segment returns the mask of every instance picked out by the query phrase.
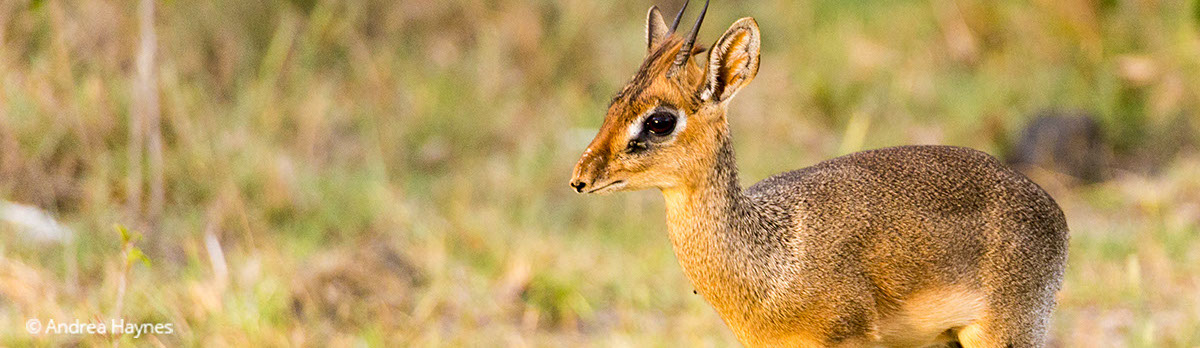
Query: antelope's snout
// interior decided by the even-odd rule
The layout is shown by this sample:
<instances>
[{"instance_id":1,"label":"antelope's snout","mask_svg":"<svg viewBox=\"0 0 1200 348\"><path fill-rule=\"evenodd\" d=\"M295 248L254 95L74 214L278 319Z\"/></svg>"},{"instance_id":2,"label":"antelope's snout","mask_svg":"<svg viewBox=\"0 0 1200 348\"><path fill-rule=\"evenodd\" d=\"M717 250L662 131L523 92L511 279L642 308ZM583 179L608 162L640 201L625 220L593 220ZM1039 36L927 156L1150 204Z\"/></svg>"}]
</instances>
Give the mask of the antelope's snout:
<instances>
[{"instance_id":1,"label":"antelope's snout","mask_svg":"<svg viewBox=\"0 0 1200 348\"><path fill-rule=\"evenodd\" d=\"M598 186L596 185L598 180L603 178L603 172L607 164L607 154L602 150L598 151L593 149L604 147L596 146L595 141L583 153L579 161L574 168L573 175L570 186L580 193L592 193Z\"/></svg>"}]
</instances>

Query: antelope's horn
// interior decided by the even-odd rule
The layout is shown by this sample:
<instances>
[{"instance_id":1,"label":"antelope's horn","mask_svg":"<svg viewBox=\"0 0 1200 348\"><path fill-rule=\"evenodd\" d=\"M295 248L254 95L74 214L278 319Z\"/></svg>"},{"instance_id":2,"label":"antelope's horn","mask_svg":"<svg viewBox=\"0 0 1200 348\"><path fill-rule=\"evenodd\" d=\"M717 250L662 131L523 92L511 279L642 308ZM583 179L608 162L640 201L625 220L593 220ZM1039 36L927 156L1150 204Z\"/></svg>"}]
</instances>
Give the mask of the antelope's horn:
<instances>
[{"instance_id":1,"label":"antelope's horn","mask_svg":"<svg viewBox=\"0 0 1200 348\"><path fill-rule=\"evenodd\" d=\"M677 14L672 24L670 31L671 33L675 32L680 22L682 16L690 0L685 0L685 2Z\"/></svg>"},{"instance_id":2,"label":"antelope's horn","mask_svg":"<svg viewBox=\"0 0 1200 348\"><path fill-rule=\"evenodd\" d=\"M692 29L682 47L676 56L673 64L667 76L673 76L687 61L690 58L694 44L697 38L698 32L706 13L709 4L709 0L706 0L705 6L696 21Z\"/></svg>"}]
</instances>

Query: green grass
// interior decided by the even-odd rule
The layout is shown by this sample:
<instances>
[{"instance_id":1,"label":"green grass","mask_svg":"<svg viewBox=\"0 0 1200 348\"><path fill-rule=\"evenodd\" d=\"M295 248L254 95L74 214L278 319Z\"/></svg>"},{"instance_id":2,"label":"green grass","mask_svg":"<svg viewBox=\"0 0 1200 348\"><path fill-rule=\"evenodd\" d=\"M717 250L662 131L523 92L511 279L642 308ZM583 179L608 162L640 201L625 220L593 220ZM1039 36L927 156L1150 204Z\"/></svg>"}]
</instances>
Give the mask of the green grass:
<instances>
[{"instance_id":1,"label":"green grass","mask_svg":"<svg viewBox=\"0 0 1200 348\"><path fill-rule=\"evenodd\" d=\"M210 345L467 345L728 346L735 339L682 275L666 238L662 200L655 191L596 197L575 195L566 185L574 163L602 120L607 101L634 72L644 52L642 25L648 1L294 1L172 1L158 3L158 65L164 151L165 204L158 234L163 246L143 245L154 265L132 267L121 316L131 321L175 323L175 335L115 339L123 344ZM1042 182L1065 209L1072 231L1070 265L1051 333L1061 346L1198 346L1200 338L1200 157L1194 140L1200 120L1200 5L1193 1L1005 2L968 1L814 1L713 2L699 40L709 44L737 17L755 16L763 31L762 65L757 79L732 103L729 118L745 184L847 152L901 144L936 143L968 146L999 154L1016 131L1040 109L1094 109L1125 167L1113 181L1084 187ZM111 338L87 336L30 336L22 327L26 319L108 318L114 309L123 261L113 224L140 225L125 209L129 196L129 128L137 37L136 3L108 1L20 1L0 4L0 198L46 208L78 233L65 245L35 243L8 226L0 228L0 345L104 344ZM205 243L206 231L218 239L229 271L221 274ZM678 3L657 4L670 13ZM383 254L363 245L385 246Z\"/></svg>"}]
</instances>

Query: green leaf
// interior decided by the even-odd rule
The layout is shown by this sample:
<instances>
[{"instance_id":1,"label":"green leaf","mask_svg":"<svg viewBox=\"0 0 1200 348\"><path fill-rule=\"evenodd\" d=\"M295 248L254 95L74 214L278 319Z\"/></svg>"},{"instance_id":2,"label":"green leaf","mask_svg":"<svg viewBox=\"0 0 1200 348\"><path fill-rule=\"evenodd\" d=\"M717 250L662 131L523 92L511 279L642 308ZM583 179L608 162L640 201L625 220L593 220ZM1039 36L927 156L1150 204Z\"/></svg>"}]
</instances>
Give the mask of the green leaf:
<instances>
[{"instance_id":1,"label":"green leaf","mask_svg":"<svg viewBox=\"0 0 1200 348\"><path fill-rule=\"evenodd\" d=\"M130 234L126 227L120 224L114 224L114 228L118 231L121 237L122 244L125 244L129 242L131 238Z\"/></svg>"},{"instance_id":2,"label":"green leaf","mask_svg":"<svg viewBox=\"0 0 1200 348\"><path fill-rule=\"evenodd\" d=\"M132 247L127 255L127 263L131 264L134 262L139 261L143 263L147 267L151 267L151 260L138 248Z\"/></svg>"}]
</instances>

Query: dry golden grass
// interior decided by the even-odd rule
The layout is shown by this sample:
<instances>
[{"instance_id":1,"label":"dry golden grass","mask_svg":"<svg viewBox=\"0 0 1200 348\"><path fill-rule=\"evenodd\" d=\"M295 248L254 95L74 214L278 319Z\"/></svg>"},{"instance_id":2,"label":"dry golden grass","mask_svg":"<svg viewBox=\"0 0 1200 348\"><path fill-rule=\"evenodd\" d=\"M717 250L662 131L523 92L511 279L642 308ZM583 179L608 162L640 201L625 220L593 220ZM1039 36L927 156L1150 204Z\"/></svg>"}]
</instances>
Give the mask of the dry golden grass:
<instances>
[{"instance_id":1,"label":"dry golden grass","mask_svg":"<svg viewBox=\"0 0 1200 348\"><path fill-rule=\"evenodd\" d=\"M147 201L148 177L129 185L132 163L129 131L136 71L137 4L129 1L0 0L0 198L50 210L77 235L64 243L37 242L11 226L0 227L0 346L87 344L242 346L396 344L407 346L728 346L734 338L683 277L666 240L662 203L656 191L582 198L567 188L571 167L599 124L607 101L641 61L645 1L425 1L159 1L157 73L162 124L164 196L161 222L141 245L154 262L128 270L114 224L141 227L141 219L124 209L130 200ZM1113 181L1074 187L1051 177L1039 179L1063 205L1072 230L1070 265L1052 331L1060 346L1200 346L1200 155L1195 144L1200 108L1200 6L1194 1L776 1L714 1L700 39L708 43L737 17L755 16L764 33L761 73L731 106L730 119L745 183L847 152L900 144L944 143L1003 153L1009 137L1039 109L1089 109L1101 116L1121 167ZM115 311L131 322L174 322L175 334L144 337L28 335L25 320L107 320ZM115 308L123 274L127 282L122 306ZM681 3L657 3L669 12Z\"/></svg>"}]
</instances>

